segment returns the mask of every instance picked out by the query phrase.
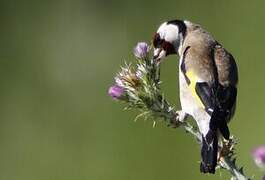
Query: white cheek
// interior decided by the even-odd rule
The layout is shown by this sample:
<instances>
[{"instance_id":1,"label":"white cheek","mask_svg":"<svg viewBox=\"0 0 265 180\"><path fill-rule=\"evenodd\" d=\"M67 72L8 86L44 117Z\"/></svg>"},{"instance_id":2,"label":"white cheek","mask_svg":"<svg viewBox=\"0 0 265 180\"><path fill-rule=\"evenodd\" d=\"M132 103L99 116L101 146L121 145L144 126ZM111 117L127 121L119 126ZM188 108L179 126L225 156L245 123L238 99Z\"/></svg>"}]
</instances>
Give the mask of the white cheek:
<instances>
[{"instance_id":1,"label":"white cheek","mask_svg":"<svg viewBox=\"0 0 265 180\"><path fill-rule=\"evenodd\" d=\"M178 27L174 25L169 25L166 31L166 33L165 40L169 42L172 42L177 40L178 36Z\"/></svg>"},{"instance_id":2,"label":"white cheek","mask_svg":"<svg viewBox=\"0 0 265 180\"><path fill-rule=\"evenodd\" d=\"M166 35L165 39L167 42L172 42L176 41L178 37L177 34L178 33L169 33L171 34L167 34L167 37Z\"/></svg>"}]
</instances>

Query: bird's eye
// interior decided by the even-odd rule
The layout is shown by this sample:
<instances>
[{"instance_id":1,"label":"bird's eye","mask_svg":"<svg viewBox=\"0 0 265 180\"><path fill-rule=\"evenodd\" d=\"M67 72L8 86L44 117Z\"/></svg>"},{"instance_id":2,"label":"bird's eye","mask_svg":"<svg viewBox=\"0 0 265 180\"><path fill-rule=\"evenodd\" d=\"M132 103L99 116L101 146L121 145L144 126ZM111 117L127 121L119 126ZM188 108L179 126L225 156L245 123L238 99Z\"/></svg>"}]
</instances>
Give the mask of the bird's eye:
<instances>
[{"instance_id":1,"label":"bird's eye","mask_svg":"<svg viewBox=\"0 0 265 180\"><path fill-rule=\"evenodd\" d=\"M162 41L159 34L157 33L155 33L153 37L153 44L155 48L159 47L160 45L161 47Z\"/></svg>"}]
</instances>

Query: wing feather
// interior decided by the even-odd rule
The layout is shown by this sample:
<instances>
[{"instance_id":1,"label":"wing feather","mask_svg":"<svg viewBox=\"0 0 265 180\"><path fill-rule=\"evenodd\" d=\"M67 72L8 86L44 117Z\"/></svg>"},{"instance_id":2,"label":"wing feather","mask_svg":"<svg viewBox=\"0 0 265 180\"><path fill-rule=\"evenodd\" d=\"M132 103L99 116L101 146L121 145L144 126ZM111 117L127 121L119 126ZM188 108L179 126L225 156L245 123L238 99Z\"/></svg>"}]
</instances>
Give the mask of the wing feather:
<instances>
[{"instance_id":1,"label":"wing feather","mask_svg":"<svg viewBox=\"0 0 265 180\"><path fill-rule=\"evenodd\" d=\"M237 90L236 86L238 81L237 68L235 61L232 55L227 52L221 45L217 44L214 49L212 58L206 63L205 67L196 67L192 66L190 59L184 59L192 57L187 50L184 55L181 66L182 71L185 76L187 83L191 90L192 94L197 100L199 106L204 108L207 113L211 116L210 129L214 130L219 129L225 138L229 138L229 130L226 123L230 120L234 113L236 101L237 94ZM204 71L204 74L214 77L214 81L209 81L209 77L202 78L201 74L197 74L201 71ZM199 70L193 71L197 68L202 68L203 70ZM187 61L189 61L188 67L185 66ZM212 69L208 67L212 65Z\"/></svg>"}]
</instances>

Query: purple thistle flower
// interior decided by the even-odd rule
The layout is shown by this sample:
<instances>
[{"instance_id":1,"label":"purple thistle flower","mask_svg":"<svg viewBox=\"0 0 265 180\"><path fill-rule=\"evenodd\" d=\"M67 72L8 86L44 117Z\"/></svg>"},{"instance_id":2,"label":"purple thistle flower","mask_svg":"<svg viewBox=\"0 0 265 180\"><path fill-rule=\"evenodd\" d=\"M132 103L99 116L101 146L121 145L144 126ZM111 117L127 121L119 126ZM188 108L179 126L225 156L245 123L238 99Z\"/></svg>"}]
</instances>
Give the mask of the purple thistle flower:
<instances>
[{"instance_id":1,"label":"purple thistle flower","mask_svg":"<svg viewBox=\"0 0 265 180\"><path fill-rule=\"evenodd\" d=\"M252 155L255 161L255 162L257 165L258 166L262 168L264 168L265 166L265 145L261 145L263 146L260 146L256 148L252 151Z\"/></svg>"},{"instance_id":2,"label":"purple thistle flower","mask_svg":"<svg viewBox=\"0 0 265 180\"><path fill-rule=\"evenodd\" d=\"M149 51L149 47L147 43L145 42L138 42L135 48L134 49L134 53L135 57L140 58L138 59L143 59L147 57Z\"/></svg>"},{"instance_id":3,"label":"purple thistle flower","mask_svg":"<svg viewBox=\"0 0 265 180\"><path fill-rule=\"evenodd\" d=\"M121 99L123 95L124 91L125 90L121 87L117 85L113 85L115 86L111 86L108 91L109 96L110 96L114 99Z\"/></svg>"}]
</instances>

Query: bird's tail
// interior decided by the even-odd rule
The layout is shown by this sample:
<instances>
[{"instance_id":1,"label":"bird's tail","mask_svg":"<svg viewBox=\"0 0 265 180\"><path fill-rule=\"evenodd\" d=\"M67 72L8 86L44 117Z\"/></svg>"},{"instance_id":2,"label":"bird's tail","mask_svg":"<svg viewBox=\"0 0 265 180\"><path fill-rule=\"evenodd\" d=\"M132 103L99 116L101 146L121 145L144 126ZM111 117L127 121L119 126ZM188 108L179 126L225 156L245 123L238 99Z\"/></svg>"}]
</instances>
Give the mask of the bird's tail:
<instances>
[{"instance_id":1,"label":"bird's tail","mask_svg":"<svg viewBox=\"0 0 265 180\"><path fill-rule=\"evenodd\" d=\"M210 173L214 174L215 172L215 168L217 164L218 143L218 141L217 132L215 131L209 130L209 131L205 137L202 134L202 142L201 155L202 161L200 165L200 171L203 173Z\"/></svg>"},{"instance_id":2,"label":"bird's tail","mask_svg":"<svg viewBox=\"0 0 265 180\"><path fill-rule=\"evenodd\" d=\"M226 112L222 111L218 108L216 108L213 113L210 122L209 130L206 135L202 135L202 144L201 155L202 161L200 167L200 171L204 173L210 173L214 174L215 172L215 168L217 164L218 143L218 139L217 132L219 130L223 136L224 138L228 140L230 135L229 129L227 125L226 118Z\"/></svg>"}]
</instances>

